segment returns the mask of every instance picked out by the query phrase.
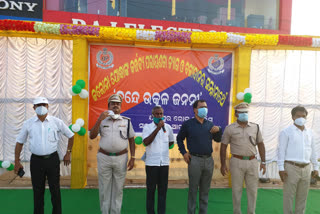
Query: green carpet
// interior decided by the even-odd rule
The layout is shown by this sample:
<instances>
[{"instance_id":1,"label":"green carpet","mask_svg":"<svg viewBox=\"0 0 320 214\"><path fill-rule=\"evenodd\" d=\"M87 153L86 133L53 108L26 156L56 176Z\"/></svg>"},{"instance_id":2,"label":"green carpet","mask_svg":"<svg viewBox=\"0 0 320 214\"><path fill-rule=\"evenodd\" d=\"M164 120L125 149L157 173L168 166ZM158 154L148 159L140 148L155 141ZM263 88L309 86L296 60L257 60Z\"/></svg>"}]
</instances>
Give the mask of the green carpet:
<instances>
[{"instance_id":1,"label":"green carpet","mask_svg":"<svg viewBox=\"0 0 320 214\"><path fill-rule=\"evenodd\" d=\"M63 214L100 214L99 203L98 189L83 189L79 190L61 189L62 198ZM33 214L33 201L32 190L28 189L0 189L1 207L0 214ZM278 189L259 189L258 193L256 214L282 214L282 190ZM232 214L232 196L231 189L211 189L209 197L208 214ZM125 189L124 192L122 210L122 214L145 214L145 205L146 189ZM187 198L188 189L169 189L167 196L167 214L186 214ZM320 190L309 190L306 214L320 214ZM46 190L45 197L45 214L51 214L51 202L49 190ZM245 214L247 205L246 194L244 189L242 200L242 212Z\"/></svg>"}]
</instances>

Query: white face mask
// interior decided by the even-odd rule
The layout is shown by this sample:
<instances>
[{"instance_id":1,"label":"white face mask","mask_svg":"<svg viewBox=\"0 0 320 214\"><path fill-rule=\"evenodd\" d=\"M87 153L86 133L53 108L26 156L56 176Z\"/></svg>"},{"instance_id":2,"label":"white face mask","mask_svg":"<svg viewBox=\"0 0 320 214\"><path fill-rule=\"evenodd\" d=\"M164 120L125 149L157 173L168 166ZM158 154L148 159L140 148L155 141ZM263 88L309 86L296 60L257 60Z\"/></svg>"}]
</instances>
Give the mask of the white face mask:
<instances>
[{"instance_id":1,"label":"white face mask","mask_svg":"<svg viewBox=\"0 0 320 214\"><path fill-rule=\"evenodd\" d=\"M306 119L302 117L295 119L294 123L299 126L304 126L306 122Z\"/></svg>"},{"instance_id":2,"label":"white face mask","mask_svg":"<svg viewBox=\"0 0 320 214\"><path fill-rule=\"evenodd\" d=\"M37 115L42 116L47 114L48 113L48 109L47 108L43 106L40 106L36 108L35 111Z\"/></svg>"}]
</instances>

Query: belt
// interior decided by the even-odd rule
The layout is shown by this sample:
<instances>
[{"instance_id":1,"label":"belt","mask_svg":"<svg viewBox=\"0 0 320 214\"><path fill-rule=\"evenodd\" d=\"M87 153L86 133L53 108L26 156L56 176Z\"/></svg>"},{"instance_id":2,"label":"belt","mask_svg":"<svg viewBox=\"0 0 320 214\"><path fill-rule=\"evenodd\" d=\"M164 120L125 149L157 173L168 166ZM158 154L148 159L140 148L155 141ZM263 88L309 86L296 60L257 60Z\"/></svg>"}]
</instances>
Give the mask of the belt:
<instances>
[{"instance_id":1,"label":"belt","mask_svg":"<svg viewBox=\"0 0 320 214\"><path fill-rule=\"evenodd\" d=\"M203 158L206 158L211 157L211 154L202 154L204 155L189 153L193 156L199 157Z\"/></svg>"},{"instance_id":2,"label":"belt","mask_svg":"<svg viewBox=\"0 0 320 214\"><path fill-rule=\"evenodd\" d=\"M309 165L309 163L304 163L306 164L300 163L298 163L290 161L286 161L284 162L298 167L303 168Z\"/></svg>"},{"instance_id":3,"label":"belt","mask_svg":"<svg viewBox=\"0 0 320 214\"><path fill-rule=\"evenodd\" d=\"M55 152L48 155L45 155L41 156L33 154L31 155L37 158L46 159L48 159L54 156L55 155L57 155L57 152Z\"/></svg>"},{"instance_id":4,"label":"belt","mask_svg":"<svg viewBox=\"0 0 320 214\"><path fill-rule=\"evenodd\" d=\"M111 156L118 156L124 154L128 152L127 148L119 152L113 153L106 151L101 148L99 148L99 152L106 155Z\"/></svg>"},{"instance_id":5,"label":"belt","mask_svg":"<svg viewBox=\"0 0 320 214\"><path fill-rule=\"evenodd\" d=\"M232 154L233 157L243 160L250 160L255 159L255 155L251 156L243 156Z\"/></svg>"}]
</instances>

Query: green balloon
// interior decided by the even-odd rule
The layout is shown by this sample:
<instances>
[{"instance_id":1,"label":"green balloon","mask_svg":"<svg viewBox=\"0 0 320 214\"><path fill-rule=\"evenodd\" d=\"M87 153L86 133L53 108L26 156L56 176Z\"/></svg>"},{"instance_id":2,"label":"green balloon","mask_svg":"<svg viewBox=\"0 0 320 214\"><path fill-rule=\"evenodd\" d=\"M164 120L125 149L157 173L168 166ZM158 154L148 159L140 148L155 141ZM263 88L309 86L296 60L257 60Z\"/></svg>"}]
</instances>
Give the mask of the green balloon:
<instances>
[{"instance_id":1,"label":"green balloon","mask_svg":"<svg viewBox=\"0 0 320 214\"><path fill-rule=\"evenodd\" d=\"M76 83L77 86L78 84L81 88L81 89L85 88L85 83L86 85L85 81L80 79L80 81L79 79Z\"/></svg>"},{"instance_id":2,"label":"green balloon","mask_svg":"<svg viewBox=\"0 0 320 214\"><path fill-rule=\"evenodd\" d=\"M72 125L73 125L72 123L69 127L69 128L73 133L72 129Z\"/></svg>"},{"instance_id":3,"label":"green balloon","mask_svg":"<svg viewBox=\"0 0 320 214\"><path fill-rule=\"evenodd\" d=\"M170 147L169 145L169 149L173 149L174 147L174 142Z\"/></svg>"},{"instance_id":4,"label":"green balloon","mask_svg":"<svg viewBox=\"0 0 320 214\"><path fill-rule=\"evenodd\" d=\"M250 93L246 93L244 96L244 102L251 103L252 94Z\"/></svg>"},{"instance_id":5,"label":"green balloon","mask_svg":"<svg viewBox=\"0 0 320 214\"><path fill-rule=\"evenodd\" d=\"M12 171L14 169L14 165L13 164L9 164L11 165L7 168L8 171Z\"/></svg>"},{"instance_id":6,"label":"green balloon","mask_svg":"<svg viewBox=\"0 0 320 214\"><path fill-rule=\"evenodd\" d=\"M86 129L82 127L81 127L79 132L77 132L80 136L84 136L86 133Z\"/></svg>"},{"instance_id":7,"label":"green balloon","mask_svg":"<svg viewBox=\"0 0 320 214\"><path fill-rule=\"evenodd\" d=\"M0 168L2 168L2 162L4 161L0 161Z\"/></svg>"},{"instance_id":8,"label":"green balloon","mask_svg":"<svg viewBox=\"0 0 320 214\"><path fill-rule=\"evenodd\" d=\"M72 88L72 92L75 94L79 94L80 93L82 89L81 86L80 86L76 84L76 86L75 84Z\"/></svg>"},{"instance_id":9,"label":"green balloon","mask_svg":"<svg viewBox=\"0 0 320 214\"><path fill-rule=\"evenodd\" d=\"M135 143L138 145L142 144L142 138L143 137L139 136L135 138Z\"/></svg>"}]
</instances>

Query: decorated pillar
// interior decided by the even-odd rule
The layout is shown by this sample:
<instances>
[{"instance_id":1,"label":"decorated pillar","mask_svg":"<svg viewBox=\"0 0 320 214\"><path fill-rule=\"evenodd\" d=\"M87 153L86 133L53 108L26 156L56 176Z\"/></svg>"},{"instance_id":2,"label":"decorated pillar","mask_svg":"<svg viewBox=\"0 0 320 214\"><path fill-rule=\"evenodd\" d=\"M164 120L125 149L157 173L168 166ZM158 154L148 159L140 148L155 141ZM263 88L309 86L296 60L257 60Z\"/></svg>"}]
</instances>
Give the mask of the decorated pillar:
<instances>
[{"instance_id":1,"label":"decorated pillar","mask_svg":"<svg viewBox=\"0 0 320 214\"><path fill-rule=\"evenodd\" d=\"M74 142L72 153L71 176L71 188L75 189L80 188L84 188L87 183L87 147L88 137L87 133L83 135L78 134L80 133L75 133ZM78 38L73 41L73 76L72 81L74 86L78 80L83 80L86 84L84 88L88 90L88 43L86 38ZM79 96L72 96L72 120L74 125L77 119L81 118L85 121L83 126L87 131L88 123L88 99L83 99Z\"/></svg>"}]
</instances>

